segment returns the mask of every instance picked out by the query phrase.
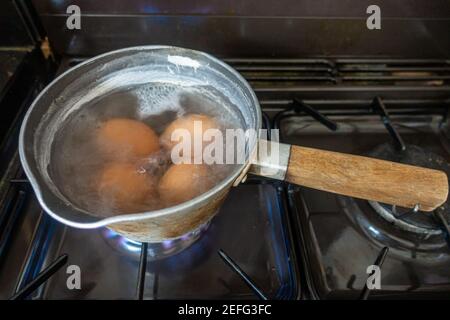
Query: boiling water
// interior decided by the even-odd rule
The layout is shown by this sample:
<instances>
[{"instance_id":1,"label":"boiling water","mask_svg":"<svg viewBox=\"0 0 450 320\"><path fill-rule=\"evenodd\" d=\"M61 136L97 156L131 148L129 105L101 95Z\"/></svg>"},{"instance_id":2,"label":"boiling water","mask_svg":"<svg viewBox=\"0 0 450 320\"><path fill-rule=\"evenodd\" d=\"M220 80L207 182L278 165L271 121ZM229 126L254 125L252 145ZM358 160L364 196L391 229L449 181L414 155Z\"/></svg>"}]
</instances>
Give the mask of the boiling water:
<instances>
[{"instance_id":1,"label":"boiling water","mask_svg":"<svg viewBox=\"0 0 450 320\"><path fill-rule=\"evenodd\" d=\"M116 206L108 199L99 194L97 186L99 174L111 159L102 152L95 137L98 129L106 120L119 117L139 120L151 127L159 136L169 124L177 118L190 113L204 114L213 118L219 125L219 129L241 128L245 125L238 108L231 103L226 97L212 87L198 86L181 87L167 83L148 83L123 88L104 95L90 102L69 116L65 123L57 133L52 145L51 164L49 173L62 194L70 201L81 209L95 215L104 217L124 213L132 213L148 211L162 208L167 206L157 194L147 198L141 203L133 205L134 211L126 212ZM157 179L163 175L168 166L167 154L161 153L139 160L152 176ZM208 177L216 184L238 169L239 164L213 164Z\"/></svg>"}]
</instances>

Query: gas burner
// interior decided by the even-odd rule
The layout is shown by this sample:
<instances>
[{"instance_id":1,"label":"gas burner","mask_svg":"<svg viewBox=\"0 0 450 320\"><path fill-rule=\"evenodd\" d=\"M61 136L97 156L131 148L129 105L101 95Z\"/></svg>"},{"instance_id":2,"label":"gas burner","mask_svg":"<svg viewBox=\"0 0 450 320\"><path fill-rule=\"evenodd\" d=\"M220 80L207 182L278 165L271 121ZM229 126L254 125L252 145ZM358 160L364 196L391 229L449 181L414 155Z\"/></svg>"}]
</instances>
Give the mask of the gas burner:
<instances>
[{"instance_id":1,"label":"gas burner","mask_svg":"<svg viewBox=\"0 0 450 320\"><path fill-rule=\"evenodd\" d=\"M394 207L372 201L369 201L370 206L380 215L391 223L406 231L422 234L428 234L433 235L442 233L441 223L434 219L430 213L423 212L415 210L398 210ZM441 170L450 175L450 164L442 157L415 145L407 145L405 150L401 151L397 151L391 144L386 143L379 146L369 153L369 156L381 159ZM447 221L450 221L449 204L449 200L440 208L444 214Z\"/></svg>"},{"instance_id":2,"label":"gas burner","mask_svg":"<svg viewBox=\"0 0 450 320\"><path fill-rule=\"evenodd\" d=\"M433 253L438 254L448 250L441 222L431 213L413 209L397 208L393 206L373 201L367 202L346 197L339 197L339 201L352 222L361 228L366 235L380 244L399 250L405 254L410 255L412 250L414 255L422 253L428 255ZM385 143L375 148L368 156L381 159L442 170L450 176L450 164L441 156L415 145L406 145L406 150L398 151L391 143ZM450 223L450 206L448 200L443 206L439 208L446 220Z\"/></svg>"},{"instance_id":3,"label":"gas burner","mask_svg":"<svg viewBox=\"0 0 450 320\"><path fill-rule=\"evenodd\" d=\"M148 243L148 249L147 260L150 261L160 260L172 256L189 247L200 238L203 233L208 229L210 222L202 225L195 230L188 233L178 238L156 243ZM122 253L139 259L142 247L142 243L134 241L120 235L111 229L103 228L101 231L102 236L113 249Z\"/></svg>"},{"instance_id":4,"label":"gas burner","mask_svg":"<svg viewBox=\"0 0 450 320\"><path fill-rule=\"evenodd\" d=\"M400 212L393 206L386 205L378 202L372 201L368 201L369 205L381 216L389 222L394 225L403 230L419 234L428 235L438 235L442 233L440 225L436 220L431 217L430 213L423 213L414 208L405 212Z\"/></svg>"}]
</instances>

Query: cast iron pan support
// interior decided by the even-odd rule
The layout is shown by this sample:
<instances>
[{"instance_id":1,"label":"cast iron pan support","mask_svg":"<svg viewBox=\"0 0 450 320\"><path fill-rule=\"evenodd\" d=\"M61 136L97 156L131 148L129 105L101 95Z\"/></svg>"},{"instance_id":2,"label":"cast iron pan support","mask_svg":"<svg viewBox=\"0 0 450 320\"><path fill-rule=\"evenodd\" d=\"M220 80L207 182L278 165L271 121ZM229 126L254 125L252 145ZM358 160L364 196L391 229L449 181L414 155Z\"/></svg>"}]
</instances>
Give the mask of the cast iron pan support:
<instances>
[{"instance_id":1,"label":"cast iron pan support","mask_svg":"<svg viewBox=\"0 0 450 320\"><path fill-rule=\"evenodd\" d=\"M147 264L148 244L149 243L142 243L141 248L141 253L139 266L138 277L136 293L137 300L143 300L145 283L145 277Z\"/></svg>"},{"instance_id":2,"label":"cast iron pan support","mask_svg":"<svg viewBox=\"0 0 450 320\"><path fill-rule=\"evenodd\" d=\"M332 131L336 131L338 127L337 123L333 121L323 114L314 108L307 104L302 100L298 98L294 98L292 104L286 109L280 112L275 115L273 120L274 124L273 123L273 128L278 129L280 128L280 123L282 119L292 116L298 115L303 112L307 114L319 122Z\"/></svg>"},{"instance_id":3,"label":"cast iron pan support","mask_svg":"<svg viewBox=\"0 0 450 320\"><path fill-rule=\"evenodd\" d=\"M387 247L383 247L383 248L378 255L373 265L377 266L381 269L382 266L384 262L388 252L389 252L389 248ZM366 283L360 295L360 300L367 300L371 292L371 291L367 286L367 280Z\"/></svg>"},{"instance_id":4,"label":"cast iron pan support","mask_svg":"<svg viewBox=\"0 0 450 320\"><path fill-rule=\"evenodd\" d=\"M63 254L60 256L46 268L38 274L36 278L31 281L20 290L13 295L9 300L22 300L26 298L31 294L66 264L68 260L68 254Z\"/></svg>"},{"instance_id":5,"label":"cast iron pan support","mask_svg":"<svg viewBox=\"0 0 450 320\"><path fill-rule=\"evenodd\" d=\"M219 255L228 266L240 277L255 294L259 299L264 300L268 300L268 297L266 295L254 282L233 260L221 249L219 249L218 252Z\"/></svg>"},{"instance_id":6,"label":"cast iron pan support","mask_svg":"<svg viewBox=\"0 0 450 320\"><path fill-rule=\"evenodd\" d=\"M406 151L406 146L402 138L397 130L393 125L390 118L389 114L381 98L377 96L372 101L371 107L374 113L380 115L382 121L392 138L396 151Z\"/></svg>"}]
</instances>

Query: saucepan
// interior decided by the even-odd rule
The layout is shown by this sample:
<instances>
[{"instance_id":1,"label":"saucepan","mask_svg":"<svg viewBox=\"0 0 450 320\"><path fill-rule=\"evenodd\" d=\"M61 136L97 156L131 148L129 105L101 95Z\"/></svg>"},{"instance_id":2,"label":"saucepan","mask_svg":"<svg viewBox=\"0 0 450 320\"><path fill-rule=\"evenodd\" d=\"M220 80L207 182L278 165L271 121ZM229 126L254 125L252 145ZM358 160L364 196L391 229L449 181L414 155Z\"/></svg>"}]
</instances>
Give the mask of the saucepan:
<instances>
[{"instance_id":1,"label":"saucepan","mask_svg":"<svg viewBox=\"0 0 450 320\"><path fill-rule=\"evenodd\" d=\"M132 240L151 243L178 238L208 223L217 212L231 187L238 185L249 174L264 175L291 183L347 196L410 208L417 206L423 211L432 211L446 201L448 193L448 180L445 172L359 156L267 141L256 135L248 136L245 148L245 161L230 174L211 189L193 199L171 207L153 211L101 217L78 206L65 196L50 173L52 162L51 152L54 139L70 114L80 109L90 101L113 90L125 90L127 86L152 81L146 76L150 71L169 81L173 79L175 83L191 83L213 87L222 93L236 108L243 120L245 129L261 129L261 111L256 95L243 77L230 66L206 53L187 49L168 46L142 46L123 49L103 54L81 63L59 76L44 89L35 100L25 116L21 129L19 145L20 157L25 172L36 194L38 201L47 213L57 220L72 227L85 229L107 227ZM257 152L261 147L278 152L275 160L268 152Z\"/></svg>"}]
</instances>

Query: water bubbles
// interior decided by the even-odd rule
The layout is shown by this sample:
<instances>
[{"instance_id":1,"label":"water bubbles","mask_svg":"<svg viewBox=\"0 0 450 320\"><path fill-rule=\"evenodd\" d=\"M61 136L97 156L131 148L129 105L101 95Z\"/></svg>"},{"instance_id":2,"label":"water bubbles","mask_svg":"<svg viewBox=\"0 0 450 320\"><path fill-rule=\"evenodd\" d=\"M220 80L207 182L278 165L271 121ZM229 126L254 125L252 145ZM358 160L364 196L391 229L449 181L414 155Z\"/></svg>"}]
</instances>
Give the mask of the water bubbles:
<instances>
[{"instance_id":1,"label":"water bubbles","mask_svg":"<svg viewBox=\"0 0 450 320\"><path fill-rule=\"evenodd\" d=\"M124 118L138 120L153 129L159 137L167 126L178 118L191 113L205 114L215 119L221 129L242 127L243 121L236 107L214 88L202 85L181 85L175 81L151 81L147 79L106 91L100 96L90 100L67 117L53 140L49 172L52 179L66 198L79 207L95 215L104 217L118 214L144 212L175 205L170 199L187 199L205 191L221 181L235 170L237 166L227 165L210 165L207 171L201 169L192 171L208 174L190 176L185 172L185 185L180 186L179 179L175 179L177 192L185 188L191 193L186 197L171 197L161 193L174 192L173 187L156 188L159 182L172 165L169 152L162 147L160 152L130 160L123 164L124 159L114 159L104 148L100 148L96 136L103 123L113 118ZM115 163L120 160L120 165L111 167L111 163ZM129 198L133 203L125 203ZM194 185L199 190L192 190ZM115 203L118 198L120 203Z\"/></svg>"}]
</instances>

